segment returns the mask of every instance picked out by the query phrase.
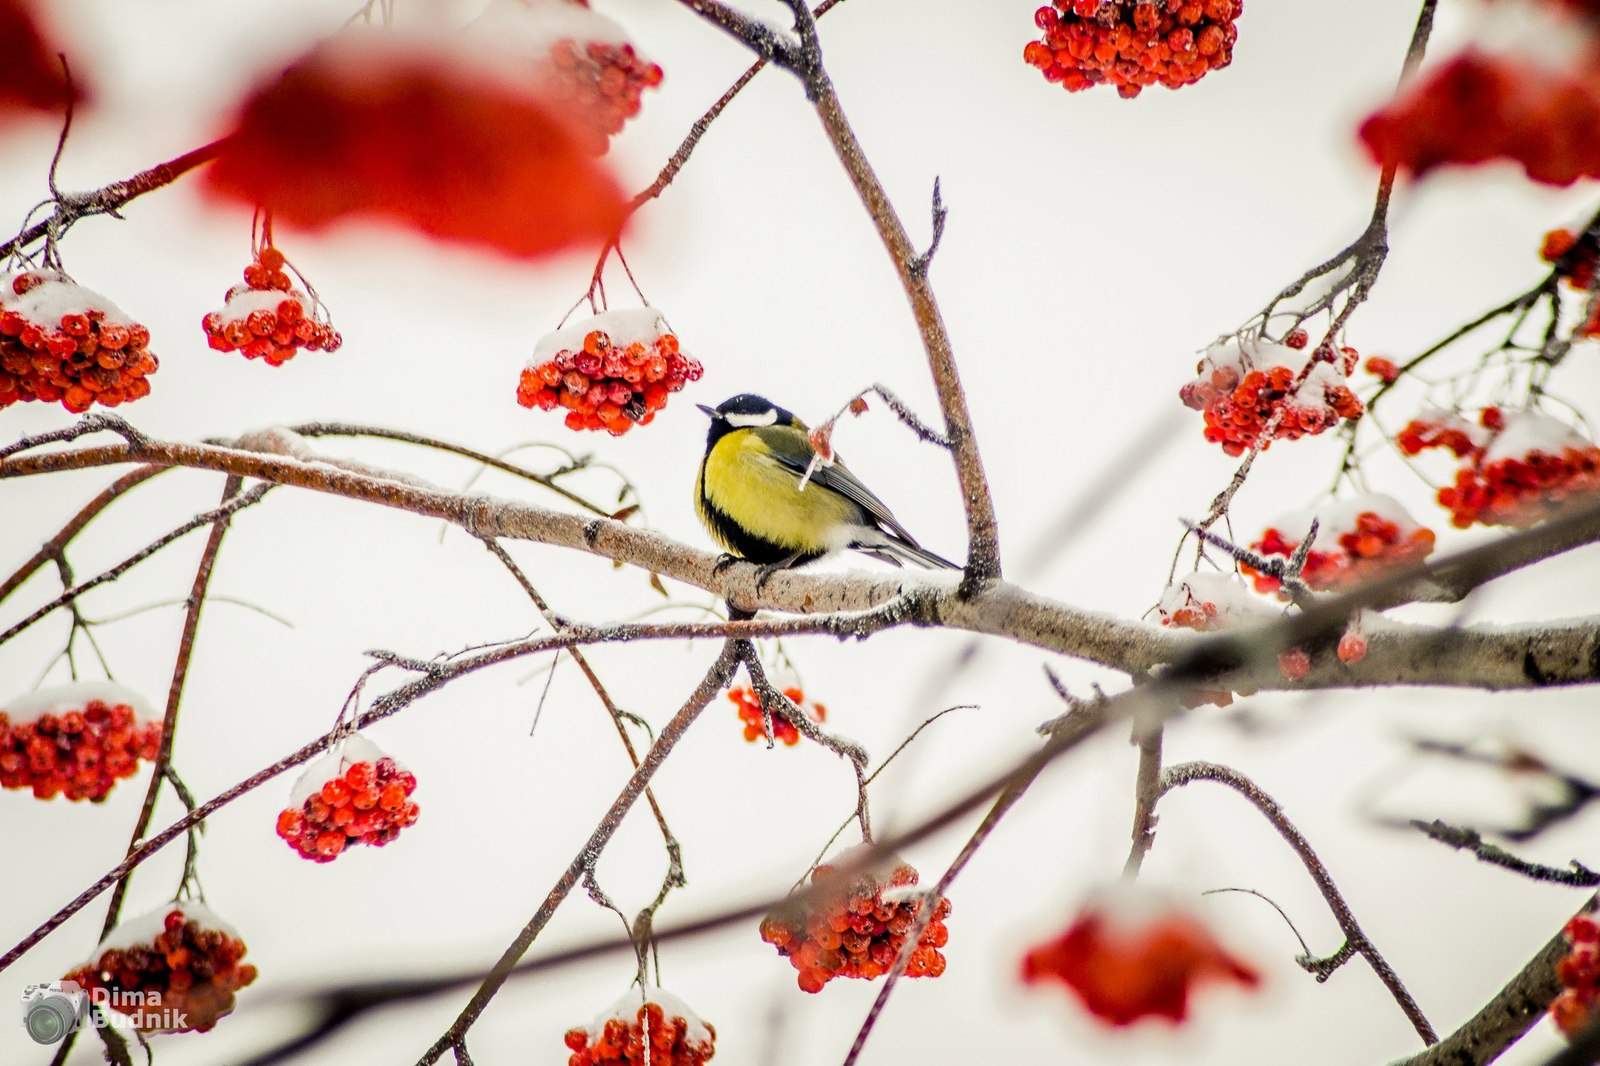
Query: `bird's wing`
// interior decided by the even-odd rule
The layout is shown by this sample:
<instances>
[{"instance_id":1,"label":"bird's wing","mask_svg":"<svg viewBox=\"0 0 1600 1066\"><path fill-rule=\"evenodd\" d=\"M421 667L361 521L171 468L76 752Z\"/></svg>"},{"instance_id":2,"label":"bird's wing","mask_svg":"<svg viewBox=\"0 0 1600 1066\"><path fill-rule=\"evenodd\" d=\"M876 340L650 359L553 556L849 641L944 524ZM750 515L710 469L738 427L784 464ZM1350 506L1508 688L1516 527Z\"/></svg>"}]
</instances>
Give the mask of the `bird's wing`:
<instances>
[{"instance_id":1,"label":"bird's wing","mask_svg":"<svg viewBox=\"0 0 1600 1066\"><path fill-rule=\"evenodd\" d=\"M836 456L832 464L818 463L810 478L812 483L839 493L862 507L872 518L909 544L914 546L918 543L895 518L885 503L853 475ZM756 429L770 449L772 458L799 478L803 477L816 454L803 430L792 427L773 427Z\"/></svg>"}]
</instances>

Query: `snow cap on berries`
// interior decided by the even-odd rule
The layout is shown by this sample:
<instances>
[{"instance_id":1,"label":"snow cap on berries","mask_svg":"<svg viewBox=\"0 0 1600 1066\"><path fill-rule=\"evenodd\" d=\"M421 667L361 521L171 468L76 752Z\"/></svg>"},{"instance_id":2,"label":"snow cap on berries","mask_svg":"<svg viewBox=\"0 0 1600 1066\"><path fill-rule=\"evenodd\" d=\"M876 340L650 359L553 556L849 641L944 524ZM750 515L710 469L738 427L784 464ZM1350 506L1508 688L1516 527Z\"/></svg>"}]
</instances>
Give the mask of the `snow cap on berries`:
<instances>
[{"instance_id":1,"label":"snow cap on berries","mask_svg":"<svg viewBox=\"0 0 1600 1066\"><path fill-rule=\"evenodd\" d=\"M605 312L541 338L518 383L517 400L522 406L547 410L566 409L565 425L572 430L605 430L618 437L636 426L650 423L672 394L703 375L701 363L681 351L678 341L657 309L646 308Z\"/></svg>"},{"instance_id":2,"label":"snow cap on berries","mask_svg":"<svg viewBox=\"0 0 1600 1066\"><path fill-rule=\"evenodd\" d=\"M0 705L0 787L31 790L36 798L50 799L60 795L70 800L103 801L118 781L137 773L140 761L154 761L159 753L164 723L138 693L111 682L75 682L34 691Z\"/></svg>"},{"instance_id":3,"label":"snow cap on berries","mask_svg":"<svg viewBox=\"0 0 1600 1066\"><path fill-rule=\"evenodd\" d=\"M1277 611L1267 603L1250 593L1246 586L1231 574L1218 571L1193 572L1181 578L1164 590L1157 607L1163 625L1207 631L1237 625L1267 621L1277 617Z\"/></svg>"},{"instance_id":4,"label":"snow cap on berries","mask_svg":"<svg viewBox=\"0 0 1600 1066\"><path fill-rule=\"evenodd\" d=\"M252 983L257 975L256 966L241 961L247 950L239 934L199 901L184 899L121 923L104 938L85 965L65 976L88 991L107 990L109 1007L126 1015L130 1023L143 1032L206 1032L234 1008L236 992Z\"/></svg>"}]
</instances>

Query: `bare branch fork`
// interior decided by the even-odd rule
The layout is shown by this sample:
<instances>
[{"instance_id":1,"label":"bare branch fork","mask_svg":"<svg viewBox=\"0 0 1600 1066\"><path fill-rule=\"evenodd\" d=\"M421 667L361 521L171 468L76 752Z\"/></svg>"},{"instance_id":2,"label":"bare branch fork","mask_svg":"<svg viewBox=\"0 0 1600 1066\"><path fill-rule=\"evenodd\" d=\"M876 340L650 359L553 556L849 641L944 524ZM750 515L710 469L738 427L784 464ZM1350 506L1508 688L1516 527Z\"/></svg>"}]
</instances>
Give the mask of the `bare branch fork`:
<instances>
[{"instance_id":1,"label":"bare branch fork","mask_svg":"<svg viewBox=\"0 0 1600 1066\"><path fill-rule=\"evenodd\" d=\"M1341 965L1356 954L1363 956L1396 1001L1425 1044L1432 1045L1439 1041L1436 1033L1403 983L1360 926L1325 866L1302 834L1275 801L1244 775L1228 767L1206 762L1189 762L1170 767L1161 774L1158 795L1162 796L1176 788L1204 780L1227 786L1248 800L1286 841L1301 860L1328 905L1345 937L1345 943L1332 955L1321 959L1302 957L1296 961L1320 981L1325 981Z\"/></svg>"},{"instance_id":2,"label":"bare branch fork","mask_svg":"<svg viewBox=\"0 0 1600 1066\"><path fill-rule=\"evenodd\" d=\"M905 290L926 351L946 426L944 436L950 441L966 513L969 543L962 592L967 595L1001 575L997 521L948 333L928 279L926 262L921 262L900 219L845 116L824 65L815 16L803 0L785 0L793 15L798 47L780 55L766 26L741 26L710 0L680 0L684 5L737 38L758 55L777 63L797 75L815 108L832 146L876 227ZM935 237L942 228L939 202L935 209Z\"/></svg>"}]
</instances>

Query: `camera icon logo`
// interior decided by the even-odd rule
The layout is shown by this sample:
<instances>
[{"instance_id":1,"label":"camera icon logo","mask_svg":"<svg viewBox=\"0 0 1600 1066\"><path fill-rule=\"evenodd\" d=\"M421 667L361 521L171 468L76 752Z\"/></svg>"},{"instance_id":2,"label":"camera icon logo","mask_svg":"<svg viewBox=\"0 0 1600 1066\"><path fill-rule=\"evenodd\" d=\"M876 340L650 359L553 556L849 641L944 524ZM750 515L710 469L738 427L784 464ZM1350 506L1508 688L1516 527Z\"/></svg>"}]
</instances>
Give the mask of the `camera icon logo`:
<instances>
[{"instance_id":1,"label":"camera icon logo","mask_svg":"<svg viewBox=\"0 0 1600 1066\"><path fill-rule=\"evenodd\" d=\"M88 996L76 982L68 980L25 986L21 999L23 1024L30 1038L40 1044L56 1044L77 1029L87 1018L89 1002Z\"/></svg>"}]
</instances>

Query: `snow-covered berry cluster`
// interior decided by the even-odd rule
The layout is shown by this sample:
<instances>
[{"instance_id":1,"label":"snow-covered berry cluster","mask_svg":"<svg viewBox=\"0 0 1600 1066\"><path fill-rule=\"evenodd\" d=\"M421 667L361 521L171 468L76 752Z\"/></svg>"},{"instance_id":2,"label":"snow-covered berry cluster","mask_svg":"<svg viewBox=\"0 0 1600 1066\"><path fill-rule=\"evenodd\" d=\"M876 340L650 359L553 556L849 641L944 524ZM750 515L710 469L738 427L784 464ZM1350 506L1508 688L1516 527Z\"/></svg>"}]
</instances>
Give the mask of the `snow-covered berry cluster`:
<instances>
[{"instance_id":1,"label":"snow-covered berry cluster","mask_svg":"<svg viewBox=\"0 0 1600 1066\"><path fill-rule=\"evenodd\" d=\"M1305 560L1300 576L1307 586L1318 591L1338 588L1367 578L1385 569L1419 562L1433 552L1436 534L1417 523L1398 501L1384 494L1371 493L1329 502L1318 508L1314 515L1302 514L1284 518L1267 529L1261 538L1249 546L1262 556L1293 557L1314 517L1319 529ZM1258 592L1283 594L1280 579L1241 563L1241 568Z\"/></svg>"},{"instance_id":2,"label":"snow-covered berry cluster","mask_svg":"<svg viewBox=\"0 0 1600 1066\"><path fill-rule=\"evenodd\" d=\"M570 1029L564 1036L570 1052L568 1066L701 1066L714 1056L715 1027L701 1020L681 1000L659 988L647 986L631 990L587 1027Z\"/></svg>"},{"instance_id":3,"label":"snow-covered berry cluster","mask_svg":"<svg viewBox=\"0 0 1600 1066\"><path fill-rule=\"evenodd\" d=\"M307 769L294 786L288 807L279 814L276 833L303 857L316 862L331 862L349 846L360 844L384 846L417 821L419 807L409 799L416 786L416 777L358 733L347 738L329 754Z\"/></svg>"},{"instance_id":4,"label":"snow-covered berry cluster","mask_svg":"<svg viewBox=\"0 0 1600 1066\"><path fill-rule=\"evenodd\" d=\"M739 717L744 724L744 738L751 743L763 740L765 735L761 702L758 695L747 685L731 688L727 696L737 707ZM782 713L774 711L771 717L773 738L791 747L799 743L800 735L794 724ZM815 702L807 703L802 689L795 686L783 689L783 694L810 716L813 721L820 723L826 719L826 706Z\"/></svg>"},{"instance_id":5,"label":"snow-covered berry cluster","mask_svg":"<svg viewBox=\"0 0 1600 1066\"><path fill-rule=\"evenodd\" d=\"M803 991L816 994L835 977L871 979L888 974L928 896L914 888L919 876L913 867L896 860L886 878L871 870L857 874L851 882L843 884L833 864L844 862L848 852L816 868L812 875L813 885L825 886L827 894L804 915L780 909L764 919L760 927L761 938L775 947L799 971L798 984ZM940 950L949 939L944 920L951 910L949 899L941 897L911 956L905 975L912 977L938 977L947 965Z\"/></svg>"},{"instance_id":6,"label":"snow-covered berry cluster","mask_svg":"<svg viewBox=\"0 0 1600 1066\"><path fill-rule=\"evenodd\" d=\"M77 683L38 691L13 700L0 709L0 788L31 789L36 798L49 799L61 795L70 800L104 801L117 781L136 774L140 760L153 761L159 753L163 727L137 695L117 685Z\"/></svg>"},{"instance_id":7,"label":"snow-covered berry cluster","mask_svg":"<svg viewBox=\"0 0 1600 1066\"><path fill-rule=\"evenodd\" d=\"M89 964L65 976L90 994L95 1001L127 1014L132 1025L144 1032L206 1032L234 1008L236 992L252 983L258 974L255 966L241 961L248 950L240 937L201 903L188 901L172 903L144 916L120 924L97 948Z\"/></svg>"},{"instance_id":8,"label":"snow-covered berry cluster","mask_svg":"<svg viewBox=\"0 0 1600 1066\"><path fill-rule=\"evenodd\" d=\"M158 368L158 360L148 349L149 332L102 295L79 285L60 272L38 270L0 277L0 410L19 401L59 402L69 411L82 414L95 404L111 407L146 396L151 391L147 376Z\"/></svg>"},{"instance_id":9,"label":"snow-covered berry cluster","mask_svg":"<svg viewBox=\"0 0 1600 1066\"><path fill-rule=\"evenodd\" d=\"M1453 524L1463 529L1475 524L1527 527L1550 515L1572 497L1600 492L1600 449L1559 419L1534 411L1506 412L1496 406L1482 409L1477 427L1456 416L1423 416L1407 425L1396 438L1403 452L1413 455L1428 448L1443 447L1468 461L1456 473L1453 484L1438 490L1437 502L1451 511Z\"/></svg>"},{"instance_id":10,"label":"snow-covered berry cluster","mask_svg":"<svg viewBox=\"0 0 1600 1066\"><path fill-rule=\"evenodd\" d=\"M1488 434L1485 429L1452 412L1428 410L1420 413L1396 434L1396 444L1405 455L1415 456L1423 451L1437 448L1448 450L1459 459L1479 455L1488 440ZM1499 409L1487 409L1481 418L1486 417L1493 421L1499 417Z\"/></svg>"},{"instance_id":11,"label":"snow-covered berry cluster","mask_svg":"<svg viewBox=\"0 0 1600 1066\"><path fill-rule=\"evenodd\" d=\"M1277 614L1270 606L1255 597L1232 575L1218 571L1192 573L1176 581L1164 590L1156 608L1162 625L1204 631L1213 631L1237 625L1269 620Z\"/></svg>"},{"instance_id":12,"label":"snow-covered berry cluster","mask_svg":"<svg viewBox=\"0 0 1600 1066\"><path fill-rule=\"evenodd\" d=\"M1180 388L1180 397L1187 407L1204 412L1206 439L1221 446L1229 456L1238 456L1258 444L1264 451L1275 439L1291 439L1322 433L1344 419L1359 419L1365 407L1344 382L1360 358L1354 349L1345 347L1336 354L1326 347L1305 354L1302 331L1295 339L1301 346L1264 339L1229 340L1210 347L1197 365L1197 377Z\"/></svg>"},{"instance_id":13,"label":"snow-covered berry cluster","mask_svg":"<svg viewBox=\"0 0 1600 1066\"><path fill-rule=\"evenodd\" d=\"M342 336L323 319L320 304L294 287L284 269L285 259L278 249L269 245L259 250L253 262L243 271L244 283L228 289L224 306L203 316L202 325L211 348L222 352L237 351L250 359L260 358L270 366L280 366L302 349L334 352L342 345Z\"/></svg>"},{"instance_id":14,"label":"snow-covered berry cluster","mask_svg":"<svg viewBox=\"0 0 1600 1066\"><path fill-rule=\"evenodd\" d=\"M1443 164L1478 164L1503 158L1520 164L1533 181L1567 186L1581 177L1600 177L1600 82L1591 60L1574 63L1553 62L1551 56L1467 49L1418 78L1394 100L1364 121L1359 133L1374 160L1382 166L1395 165L1420 176ZM1576 38L1571 29L1552 31Z\"/></svg>"},{"instance_id":15,"label":"snow-covered berry cluster","mask_svg":"<svg viewBox=\"0 0 1600 1066\"><path fill-rule=\"evenodd\" d=\"M1178 907L1159 894L1127 884L1090 903L1061 935L1034 948L1022 959L1022 975L1024 982L1060 981L1076 995L1087 1011L1107 1024L1124 1027L1146 1017L1161 1017L1177 1023L1187 1018L1191 989L1203 983L1227 982L1253 989L1261 981L1256 969L1227 950L1200 918Z\"/></svg>"},{"instance_id":16,"label":"snow-covered berry cluster","mask_svg":"<svg viewBox=\"0 0 1600 1066\"><path fill-rule=\"evenodd\" d=\"M1552 1019L1564 1035L1571 1039L1588 1026L1600 1001L1600 924L1596 923L1594 911L1590 910L1572 917L1562 931L1570 946L1568 953L1556 964L1556 974L1564 990L1549 1007Z\"/></svg>"},{"instance_id":17,"label":"snow-covered berry cluster","mask_svg":"<svg viewBox=\"0 0 1600 1066\"><path fill-rule=\"evenodd\" d=\"M618 437L636 425L648 425L672 394L703 375L701 363L681 352L678 340L655 309L646 308L607 312L542 338L520 379L516 397L522 406L544 410L567 409L565 425L572 430L605 430Z\"/></svg>"},{"instance_id":18,"label":"snow-covered berry cluster","mask_svg":"<svg viewBox=\"0 0 1600 1066\"><path fill-rule=\"evenodd\" d=\"M1101 84L1114 85L1123 98L1136 97L1148 85L1161 84L1176 90L1230 64L1243 0L1052 0L1053 5L1037 8L1034 24L1043 32L1040 40L1030 42L1024 49L1024 61L1039 69L1046 79L1074 93Z\"/></svg>"},{"instance_id":19,"label":"snow-covered berry cluster","mask_svg":"<svg viewBox=\"0 0 1600 1066\"><path fill-rule=\"evenodd\" d=\"M663 68L639 52L623 26L590 8L589 0L494 0L469 31L480 36L492 36L496 45L512 45L521 54L533 57L532 84L540 99L567 123L571 133L586 152L596 156L606 153L610 139L640 112L642 93L658 87L663 79Z\"/></svg>"}]
</instances>

